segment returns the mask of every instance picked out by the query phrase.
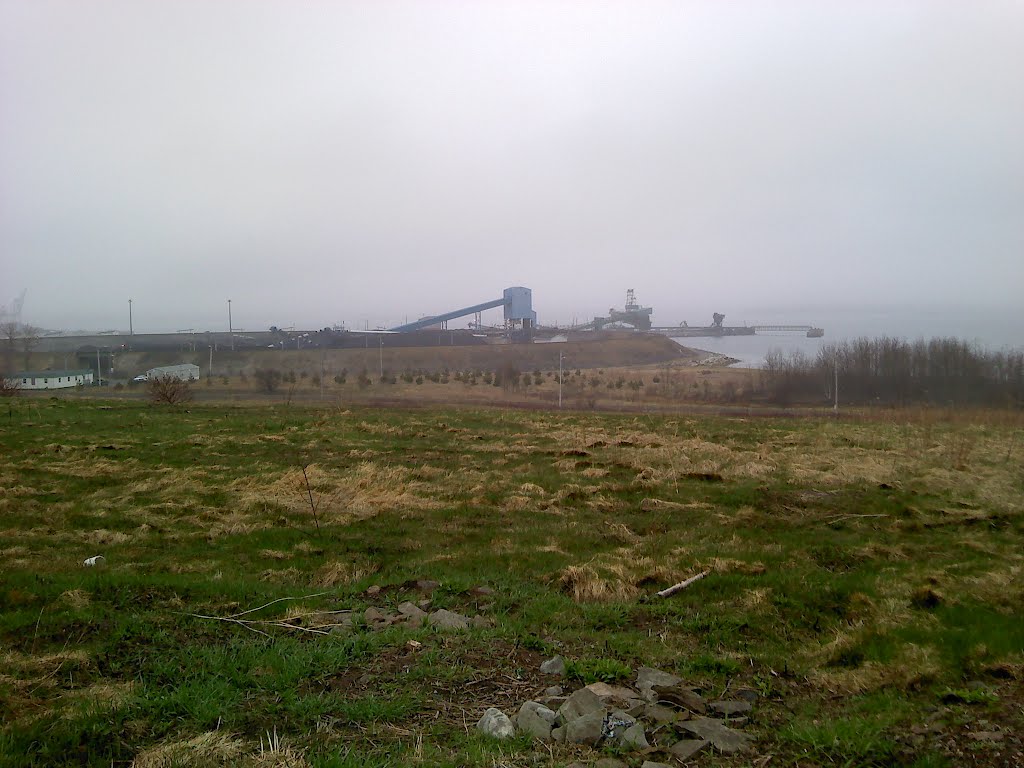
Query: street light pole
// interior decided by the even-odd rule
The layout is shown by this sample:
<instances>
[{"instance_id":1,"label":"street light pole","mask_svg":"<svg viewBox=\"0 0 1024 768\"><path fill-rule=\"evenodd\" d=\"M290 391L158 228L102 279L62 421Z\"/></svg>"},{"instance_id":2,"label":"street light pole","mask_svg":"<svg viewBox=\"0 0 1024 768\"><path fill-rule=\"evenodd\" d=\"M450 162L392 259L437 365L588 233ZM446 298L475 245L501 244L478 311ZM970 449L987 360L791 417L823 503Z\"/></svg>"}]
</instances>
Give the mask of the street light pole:
<instances>
[{"instance_id":1,"label":"street light pole","mask_svg":"<svg viewBox=\"0 0 1024 768\"><path fill-rule=\"evenodd\" d=\"M227 300L228 305L229 323L229 334L231 349L232 353L235 349L234 344L232 319L231 308L232 299Z\"/></svg>"}]
</instances>

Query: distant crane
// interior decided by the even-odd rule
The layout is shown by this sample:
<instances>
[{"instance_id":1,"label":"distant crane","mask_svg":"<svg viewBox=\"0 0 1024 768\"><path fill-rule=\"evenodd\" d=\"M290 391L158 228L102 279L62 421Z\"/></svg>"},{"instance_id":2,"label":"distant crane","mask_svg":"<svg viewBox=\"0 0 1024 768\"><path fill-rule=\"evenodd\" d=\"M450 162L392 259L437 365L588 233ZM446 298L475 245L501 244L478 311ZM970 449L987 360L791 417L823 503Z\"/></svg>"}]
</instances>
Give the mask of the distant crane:
<instances>
[{"instance_id":1,"label":"distant crane","mask_svg":"<svg viewBox=\"0 0 1024 768\"><path fill-rule=\"evenodd\" d=\"M13 302L9 311L7 311L0 306L0 319L8 317L12 320L16 328L20 328L23 307L27 289L23 289L20 295Z\"/></svg>"}]
</instances>

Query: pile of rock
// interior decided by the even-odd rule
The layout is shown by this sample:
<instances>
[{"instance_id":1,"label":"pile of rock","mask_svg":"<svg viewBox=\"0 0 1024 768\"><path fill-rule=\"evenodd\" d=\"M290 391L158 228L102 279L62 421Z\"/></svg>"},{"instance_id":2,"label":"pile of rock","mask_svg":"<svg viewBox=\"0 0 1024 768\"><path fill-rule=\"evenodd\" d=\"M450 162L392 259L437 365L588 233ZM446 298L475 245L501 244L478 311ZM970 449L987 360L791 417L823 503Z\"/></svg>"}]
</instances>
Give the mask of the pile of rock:
<instances>
[{"instance_id":1,"label":"pile of rock","mask_svg":"<svg viewBox=\"0 0 1024 768\"><path fill-rule=\"evenodd\" d=\"M496 708L489 709L477 725L482 732L504 739L519 731L545 742L553 741L593 746L615 746L628 751L661 752L680 760L689 759L708 749L729 755L748 749L754 740L752 736L738 729L748 722L757 693L747 690L737 691L735 698L708 701L676 676L656 669L645 667L638 670L635 682L631 687L594 683L567 694L558 686L548 687L542 695L524 703L512 719ZM542 671L552 674L564 673L564 663L557 657L542 664ZM644 766L651 768L662 764L646 761Z\"/></svg>"},{"instance_id":2,"label":"pile of rock","mask_svg":"<svg viewBox=\"0 0 1024 768\"><path fill-rule=\"evenodd\" d=\"M488 627L493 625L493 620L480 615L469 617L443 608L430 611L430 601L422 601L418 604L408 601L398 604L396 611L372 607L368 607L361 614L352 612L336 614L332 619L330 632L342 634L352 631L356 628L360 616L367 628L373 631L379 631L389 627L398 625L416 627L429 626L444 630L464 630L470 627Z\"/></svg>"}]
</instances>

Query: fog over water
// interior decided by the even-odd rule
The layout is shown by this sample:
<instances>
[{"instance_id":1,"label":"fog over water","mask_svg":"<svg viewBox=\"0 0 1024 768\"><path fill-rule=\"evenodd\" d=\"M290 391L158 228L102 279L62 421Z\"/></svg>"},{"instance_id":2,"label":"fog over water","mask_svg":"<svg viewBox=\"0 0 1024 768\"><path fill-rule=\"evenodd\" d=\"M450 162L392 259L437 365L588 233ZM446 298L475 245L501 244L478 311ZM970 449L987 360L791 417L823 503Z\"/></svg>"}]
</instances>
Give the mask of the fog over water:
<instances>
[{"instance_id":1,"label":"fog over water","mask_svg":"<svg viewBox=\"0 0 1024 768\"><path fill-rule=\"evenodd\" d=\"M0 303L8 307L27 289L22 320L48 329L127 329L130 298L135 332L227 328L227 299L237 328L386 326L497 298L506 286L530 286L541 323L568 323L606 313L632 287L660 324L707 323L717 310L731 323L815 323L833 334L960 335L997 345L1021 343L1024 271L1024 124L1024 3L909 0L893 3L771 2L441 1L295 3L282 0L212 3L195 0L0 0ZM986 319L1005 312L1002 326Z\"/></svg>"},{"instance_id":2,"label":"fog over water","mask_svg":"<svg viewBox=\"0 0 1024 768\"><path fill-rule=\"evenodd\" d=\"M990 309L967 312L941 309L925 310L892 307L840 310L820 310L802 315L799 310L761 310L750 324L781 324L796 320L809 322L826 330L823 338L808 338L802 333L761 333L754 336L740 336L716 338L678 338L680 344L726 355L739 360L738 367L759 367L768 353L777 349L786 354L799 350L813 358L821 347L830 343L848 341L862 337L891 337L911 341L941 337L957 337L991 350L1024 350L1024 309ZM726 324L744 325L742 319L726 316Z\"/></svg>"}]
</instances>

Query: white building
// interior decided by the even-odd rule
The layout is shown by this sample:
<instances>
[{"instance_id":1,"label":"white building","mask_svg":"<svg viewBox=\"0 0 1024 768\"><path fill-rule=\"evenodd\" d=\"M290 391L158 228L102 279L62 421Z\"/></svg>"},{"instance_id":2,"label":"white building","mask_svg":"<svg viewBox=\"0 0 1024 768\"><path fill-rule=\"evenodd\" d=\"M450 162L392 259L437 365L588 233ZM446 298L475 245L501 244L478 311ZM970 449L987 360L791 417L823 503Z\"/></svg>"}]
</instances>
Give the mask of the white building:
<instances>
[{"instance_id":1,"label":"white building","mask_svg":"<svg viewBox=\"0 0 1024 768\"><path fill-rule=\"evenodd\" d=\"M93 385L94 379L94 372L90 370L45 370L43 371L28 371L15 373L9 380L14 381L19 388L26 390L39 390L73 388L80 385L85 386Z\"/></svg>"},{"instance_id":2,"label":"white building","mask_svg":"<svg viewBox=\"0 0 1024 768\"><path fill-rule=\"evenodd\" d=\"M177 364L179 365L165 366L149 369L146 373L147 377L151 380L164 377L168 377L185 381L194 380L198 380L200 375L200 370L199 366L192 364Z\"/></svg>"}]
</instances>

